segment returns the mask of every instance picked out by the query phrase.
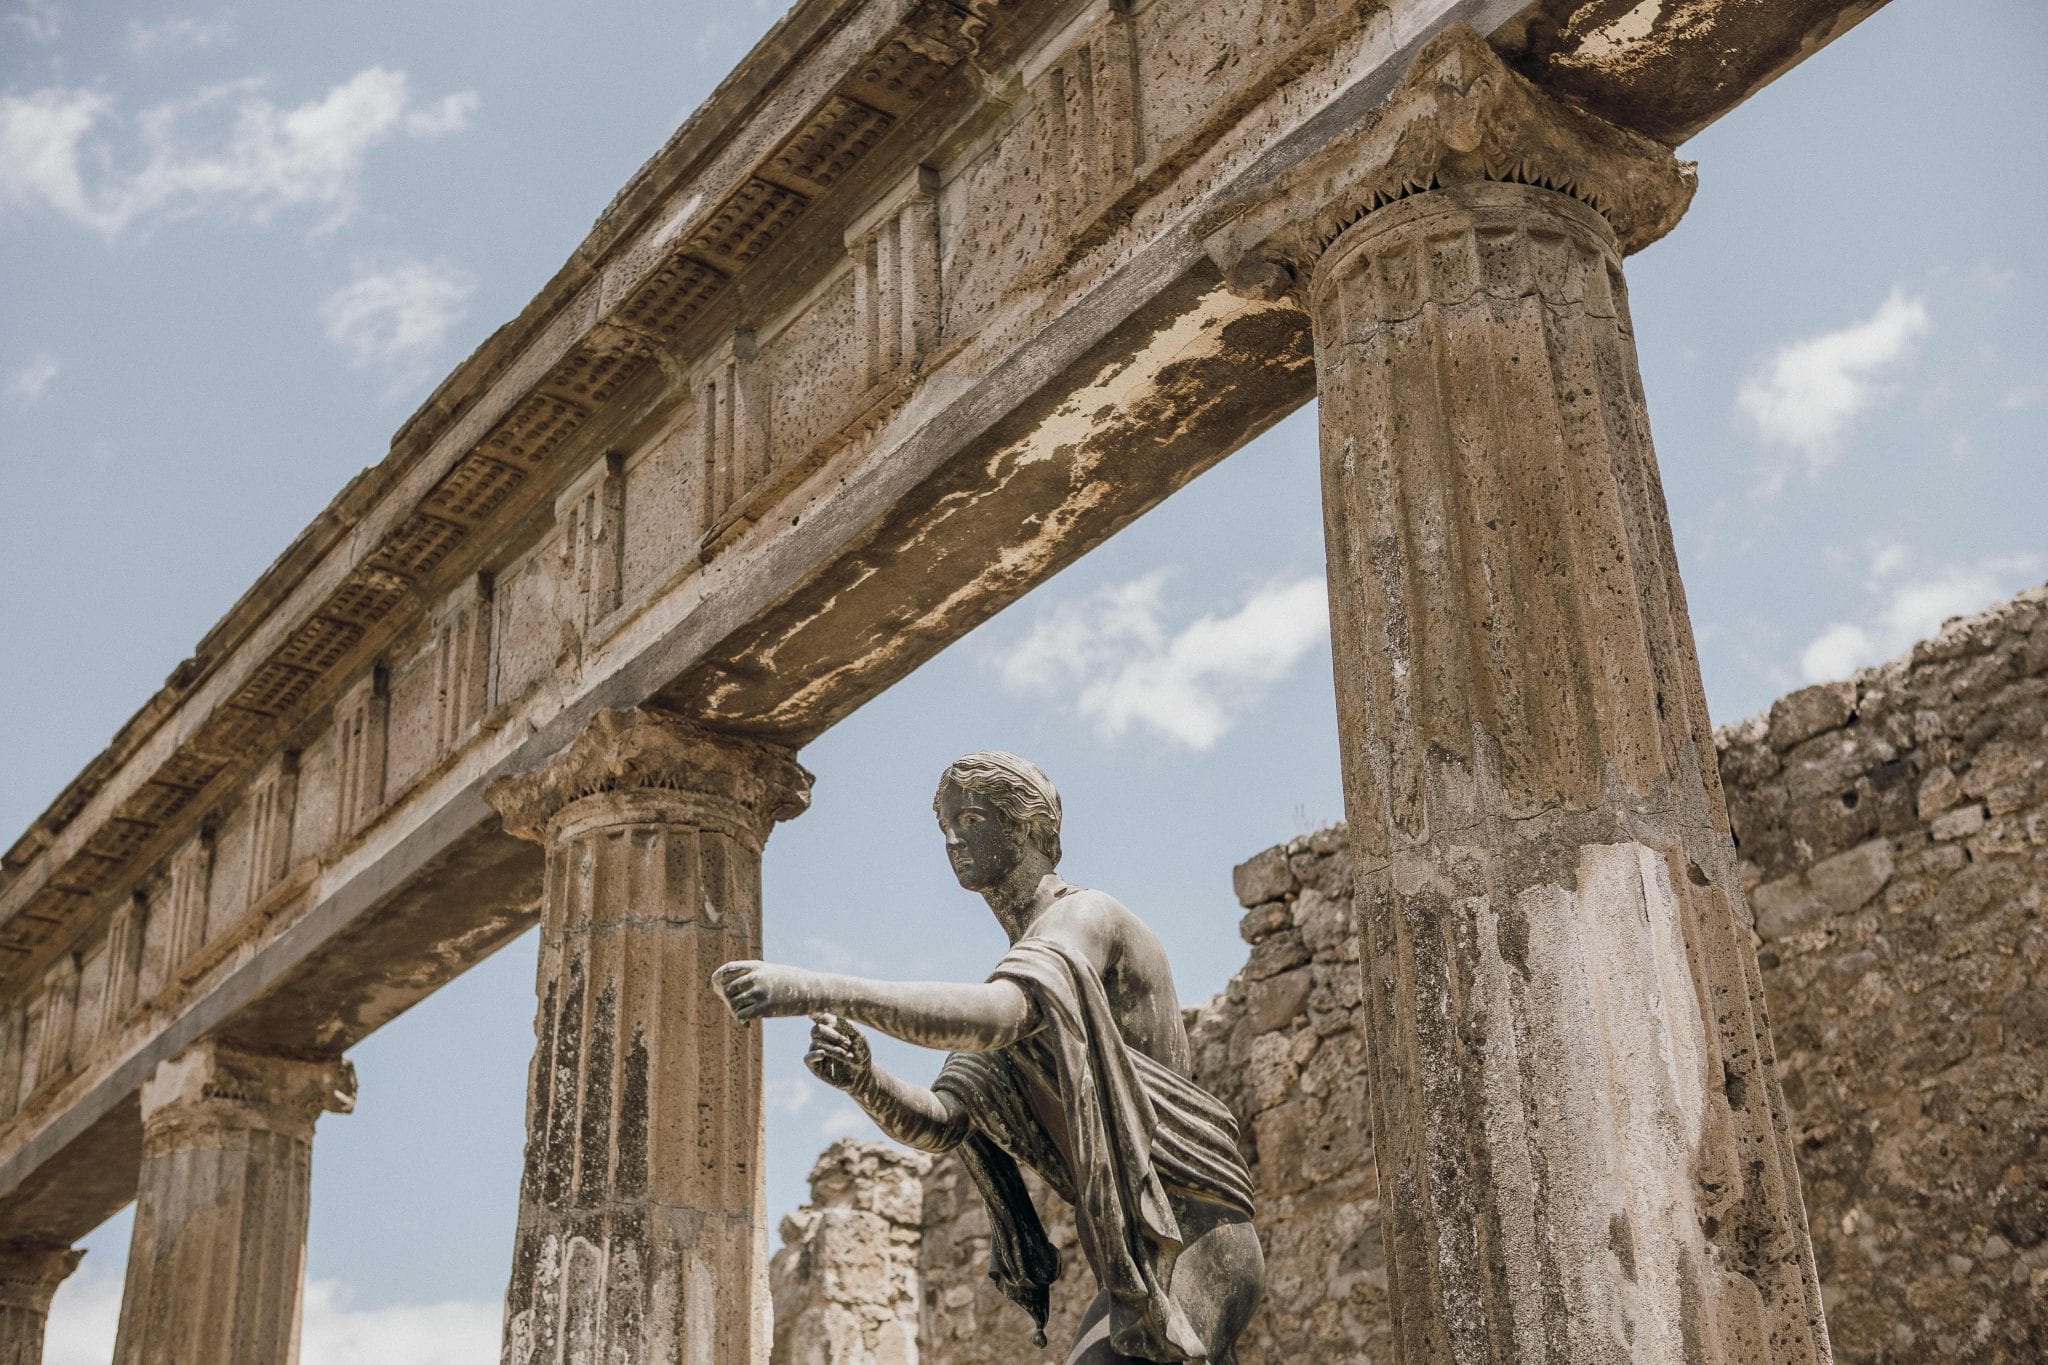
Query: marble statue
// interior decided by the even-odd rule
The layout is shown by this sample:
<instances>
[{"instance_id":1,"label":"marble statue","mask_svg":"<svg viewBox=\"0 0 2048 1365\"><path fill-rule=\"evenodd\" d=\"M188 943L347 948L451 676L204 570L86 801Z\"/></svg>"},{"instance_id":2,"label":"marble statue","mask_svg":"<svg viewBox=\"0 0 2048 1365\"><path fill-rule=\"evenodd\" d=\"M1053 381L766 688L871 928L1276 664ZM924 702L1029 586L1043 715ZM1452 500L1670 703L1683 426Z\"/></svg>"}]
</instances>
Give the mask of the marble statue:
<instances>
[{"instance_id":1,"label":"marble statue","mask_svg":"<svg viewBox=\"0 0 2048 1365\"><path fill-rule=\"evenodd\" d=\"M958 1149L991 1214L991 1278L1037 1320L1041 1346L1051 1286L1062 1270L1017 1168L1027 1165L1074 1208L1080 1244L1099 1289L1065 1358L1069 1365L1146 1361L1228 1362L1263 1289L1264 1258L1252 1222L1251 1183L1229 1110L1190 1079L1190 1051L1167 958L1157 937L1118 900L1059 877L1061 809L1057 791L1034 763L990 750L962 757L941 778L935 805L949 860L961 887L981 894L1012 942L987 981L973 984L884 982L755 961L727 962L713 979L738 1020L810 1014L814 1023L806 1061L813 1073L851 1096L894 1139L930 1153ZM876 1066L857 1024L951 1054L930 1089L908 1082Z\"/></svg>"}]
</instances>

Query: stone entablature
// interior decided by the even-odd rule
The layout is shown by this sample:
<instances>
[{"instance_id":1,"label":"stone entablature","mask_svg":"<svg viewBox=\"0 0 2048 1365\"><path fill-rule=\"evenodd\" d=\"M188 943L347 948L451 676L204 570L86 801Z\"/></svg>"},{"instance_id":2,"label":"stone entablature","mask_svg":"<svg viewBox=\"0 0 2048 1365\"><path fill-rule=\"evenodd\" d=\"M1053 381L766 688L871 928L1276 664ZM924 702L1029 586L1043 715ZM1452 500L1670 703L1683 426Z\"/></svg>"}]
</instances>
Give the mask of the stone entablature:
<instances>
[{"instance_id":1,"label":"stone entablature","mask_svg":"<svg viewBox=\"0 0 2048 1365\"><path fill-rule=\"evenodd\" d=\"M533 919L529 855L484 827L483 784L561 745L599 708L649 700L724 725L807 739L1304 399L1310 390L1305 321L1291 305L1244 300L1219 288L1189 228L1205 208L1298 161L1377 101L1418 44L1455 14L1553 68L1581 41L1508 0L1342 5L1300 0L804 0L621 195L527 312L464 364L396 435L389 457L346 489L0 863L0 1168L0 1220L30 1203L38 1236L89 1227L134 1192L118 1169L141 1076L236 1013L266 1046L327 1052L344 1046ZM1828 36L1868 4L1810 0L1769 21L1783 31ZM416 903L449 868L488 870L454 912L428 917ZM1702 107L1729 108L1786 61L1728 65Z\"/></svg>"}]
</instances>

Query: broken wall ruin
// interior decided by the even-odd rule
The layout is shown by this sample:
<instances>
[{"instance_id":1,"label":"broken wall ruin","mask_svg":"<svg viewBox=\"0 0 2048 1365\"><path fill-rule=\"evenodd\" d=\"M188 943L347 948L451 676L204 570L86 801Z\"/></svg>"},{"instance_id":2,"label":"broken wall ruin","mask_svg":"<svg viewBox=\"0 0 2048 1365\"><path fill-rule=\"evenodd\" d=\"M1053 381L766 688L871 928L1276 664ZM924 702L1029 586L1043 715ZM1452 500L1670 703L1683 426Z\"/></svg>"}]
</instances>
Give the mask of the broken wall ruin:
<instances>
[{"instance_id":1,"label":"broken wall ruin","mask_svg":"<svg viewBox=\"0 0 2048 1365\"><path fill-rule=\"evenodd\" d=\"M1837 1361L2035 1362L2048 1347L2048 935L2048 587L1949 626L1903 658L1839 682L1803 689L1717 735L1722 780L1753 906L1769 1004ZM1237 1113L1258 1187L1268 1273L1266 1304L1238 1348L1242 1364L1391 1361L1392 1332L1367 1103L1358 959L1350 905L1350 865L1341 830L1326 830L1259 853L1235 871L1250 957L1220 996L1187 1012L1197 1078ZM921 1230L894 1228L891 1256L914 1241L922 1365L994 1365L1035 1358L1027 1319L985 1279L988 1218L957 1160L940 1157L923 1177ZM840 1279L805 1270L831 1261L837 1206L862 1206L868 1195L841 1186L875 1169L900 1208L909 1166L841 1141L820 1162L825 1205L788 1218L774 1268L778 1341L795 1322L856 1322ZM1069 1269L1055 1292L1048 1338L1058 1349L1079 1322L1086 1282L1067 1209L1033 1189ZM821 1363L856 1365L899 1358L865 1353L850 1331L834 1325ZM873 1318L900 1312L905 1276L879 1277L892 1306L862 1309Z\"/></svg>"}]
</instances>

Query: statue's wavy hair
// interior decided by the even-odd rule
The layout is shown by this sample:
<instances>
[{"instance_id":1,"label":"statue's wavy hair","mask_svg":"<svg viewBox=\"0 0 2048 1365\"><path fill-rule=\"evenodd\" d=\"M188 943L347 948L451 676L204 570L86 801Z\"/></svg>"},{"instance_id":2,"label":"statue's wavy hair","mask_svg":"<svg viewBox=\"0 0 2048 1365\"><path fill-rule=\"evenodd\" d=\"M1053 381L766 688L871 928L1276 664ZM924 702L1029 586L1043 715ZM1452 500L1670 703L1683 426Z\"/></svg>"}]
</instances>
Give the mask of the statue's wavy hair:
<instances>
[{"instance_id":1,"label":"statue's wavy hair","mask_svg":"<svg viewBox=\"0 0 2048 1365\"><path fill-rule=\"evenodd\" d=\"M936 815L949 784L983 797L1026 831L1026 836L1057 865L1061 858L1061 799L1049 778L1032 761L1005 751L978 751L955 760L942 775L932 804Z\"/></svg>"}]
</instances>

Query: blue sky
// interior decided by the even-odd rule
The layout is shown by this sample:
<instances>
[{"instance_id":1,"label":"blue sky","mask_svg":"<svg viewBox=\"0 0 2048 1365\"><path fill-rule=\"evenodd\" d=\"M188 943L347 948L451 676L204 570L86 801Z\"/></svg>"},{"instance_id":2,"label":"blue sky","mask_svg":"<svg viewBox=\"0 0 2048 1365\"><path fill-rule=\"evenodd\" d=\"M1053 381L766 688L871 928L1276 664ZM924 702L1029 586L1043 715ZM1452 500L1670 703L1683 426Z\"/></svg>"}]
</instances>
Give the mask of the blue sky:
<instances>
[{"instance_id":1,"label":"blue sky","mask_svg":"<svg viewBox=\"0 0 2048 1365\"><path fill-rule=\"evenodd\" d=\"M490 12L417 0L275 10L0 0L0 632L12 645L0 675L1 835L23 829L313 514L364 464L448 367L526 303L620 186L774 19L766 5L499 4ZM1714 715L1737 720L1790 688L1891 654L1956 614L2048 577L2048 491L2039 432L2048 404L2048 274L2038 245L2048 201L2035 148L2048 125L2048 16L2025 0L1899 1L1684 148L1701 163L1701 193L1684 223L1628 267L1644 377ZM1119 893L1167 938L1185 998L1213 993L1243 957L1227 873L1245 855L1339 816L1312 417L1305 409L815 743L815 809L770 840L766 876L770 951L799 961L898 976L980 977L1002 944L984 909L951 884L928 813L933 779L958 751L995 744L1035 755L1066 793L1068 874ZM323 1120L316 1147L306 1365L492 1359L516 1190L534 969L529 936L358 1047L359 1112ZM802 1027L783 1022L769 1033L771 1212L789 1209L822 1142L865 1124L801 1071ZM128 1232L126 1214L99 1230L52 1316L52 1365L105 1358ZM889 1051L907 1072L929 1074L930 1060Z\"/></svg>"}]
</instances>

